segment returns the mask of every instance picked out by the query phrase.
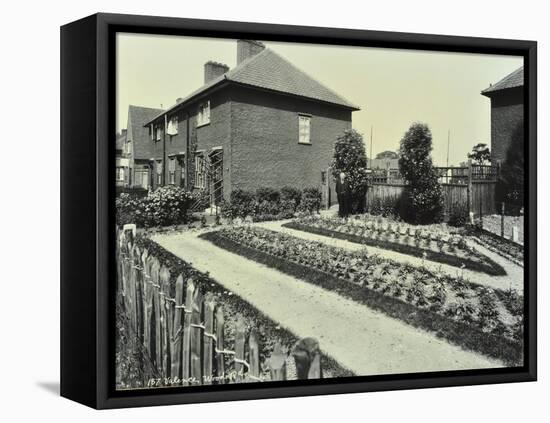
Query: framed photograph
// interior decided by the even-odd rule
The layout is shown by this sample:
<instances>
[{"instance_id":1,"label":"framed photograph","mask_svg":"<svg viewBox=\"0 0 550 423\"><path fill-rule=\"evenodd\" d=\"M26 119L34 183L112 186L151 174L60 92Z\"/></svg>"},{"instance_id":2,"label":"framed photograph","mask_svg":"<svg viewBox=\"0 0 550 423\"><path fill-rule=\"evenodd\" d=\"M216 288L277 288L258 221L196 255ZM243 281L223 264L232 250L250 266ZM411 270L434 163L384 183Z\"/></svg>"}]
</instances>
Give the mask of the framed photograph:
<instances>
[{"instance_id":1,"label":"framed photograph","mask_svg":"<svg viewBox=\"0 0 550 423\"><path fill-rule=\"evenodd\" d=\"M536 380L536 41L524 41L107 14L97 14L61 27L61 269L61 395L95 408L108 408L526 381Z\"/></svg>"}]
</instances>

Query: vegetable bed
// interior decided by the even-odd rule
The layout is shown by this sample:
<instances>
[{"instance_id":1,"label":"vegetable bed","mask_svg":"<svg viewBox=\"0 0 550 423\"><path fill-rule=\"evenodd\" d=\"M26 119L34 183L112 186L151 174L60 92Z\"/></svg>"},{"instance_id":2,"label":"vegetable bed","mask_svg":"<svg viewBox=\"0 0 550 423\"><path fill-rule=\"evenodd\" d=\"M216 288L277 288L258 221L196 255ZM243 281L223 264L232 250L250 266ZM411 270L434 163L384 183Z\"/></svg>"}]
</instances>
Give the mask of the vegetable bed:
<instances>
[{"instance_id":1,"label":"vegetable bed","mask_svg":"<svg viewBox=\"0 0 550 423\"><path fill-rule=\"evenodd\" d=\"M282 226L294 229L365 245L386 249L413 256L457 267L461 267L495 276L507 275L505 270L497 263L469 246L461 235L422 229L397 223L393 223L384 220L327 218L305 217L285 224Z\"/></svg>"},{"instance_id":2,"label":"vegetable bed","mask_svg":"<svg viewBox=\"0 0 550 423\"><path fill-rule=\"evenodd\" d=\"M523 350L523 298L514 291L499 291L479 286L461 278L456 278L388 260L361 252L351 252L321 243L301 240L290 235L255 227L222 228L217 231L206 233L200 236L220 247L253 260L310 283L320 286L398 319L418 328L429 331L457 345L504 361L511 366L521 365Z\"/></svg>"}]
</instances>

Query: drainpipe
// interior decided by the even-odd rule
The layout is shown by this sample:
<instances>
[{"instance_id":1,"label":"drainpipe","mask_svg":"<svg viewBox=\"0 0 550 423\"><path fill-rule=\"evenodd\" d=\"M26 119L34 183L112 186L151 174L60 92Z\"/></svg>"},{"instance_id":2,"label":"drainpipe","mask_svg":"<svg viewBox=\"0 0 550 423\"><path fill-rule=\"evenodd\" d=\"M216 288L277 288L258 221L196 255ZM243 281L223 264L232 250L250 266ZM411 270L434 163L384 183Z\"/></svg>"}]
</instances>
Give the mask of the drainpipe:
<instances>
[{"instance_id":1,"label":"drainpipe","mask_svg":"<svg viewBox=\"0 0 550 423\"><path fill-rule=\"evenodd\" d=\"M163 141L163 165L162 163L163 169L162 167L163 172L162 176L163 186L166 186L167 161L166 152L166 142L167 122L167 114L165 114L164 116L164 120Z\"/></svg>"},{"instance_id":2,"label":"drainpipe","mask_svg":"<svg viewBox=\"0 0 550 423\"><path fill-rule=\"evenodd\" d=\"M189 190L189 163L190 159L189 157L190 151L189 147L190 137L189 123L190 124L189 112L186 112L186 143L185 164L185 186L186 190Z\"/></svg>"}]
</instances>

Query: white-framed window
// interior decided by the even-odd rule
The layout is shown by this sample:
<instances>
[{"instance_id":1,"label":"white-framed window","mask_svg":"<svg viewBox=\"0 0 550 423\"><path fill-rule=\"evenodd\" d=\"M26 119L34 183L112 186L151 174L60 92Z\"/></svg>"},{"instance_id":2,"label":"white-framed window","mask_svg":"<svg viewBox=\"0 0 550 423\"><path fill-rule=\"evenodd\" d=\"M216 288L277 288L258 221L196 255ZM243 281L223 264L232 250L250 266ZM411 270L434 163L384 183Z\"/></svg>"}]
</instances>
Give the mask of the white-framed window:
<instances>
[{"instance_id":1,"label":"white-framed window","mask_svg":"<svg viewBox=\"0 0 550 423\"><path fill-rule=\"evenodd\" d=\"M162 128L160 127L156 127L155 130L155 141L161 141L162 139Z\"/></svg>"},{"instance_id":2,"label":"white-framed window","mask_svg":"<svg viewBox=\"0 0 550 423\"><path fill-rule=\"evenodd\" d=\"M180 169L180 176L179 180L180 186L185 186L185 169L186 165L185 161L185 157L180 157L178 161Z\"/></svg>"},{"instance_id":3,"label":"white-framed window","mask_svg":"<svg viewBox=\"0 0 550 423\"><path fill-rule=\"evenodd\" d=\"M195 167L194 172L195 176L194 180L194 184L196 188L205 188L206 179L205 168L205 160L203 154L196 154L195 157Z\"/></svg>"},{"instance_id":4,"label":"white-framed window","mask_svg":"<svg viewBox=\"0 0 550 423\"><path fill-rule=\"evenodd\" d=\"M156 163L157 185L162 185L162 179L163 167L162 160L157 160Z\"/></svg>"},{"instance_id":5,"label":"white-framed window","mask_svg":"<svg viewBox=\"0 0 550 423\"><path fill-rule=\"evenodd\" d=\"M117 167L116 170L116 180L119 181L124 181L125 179L125 168L123 167Z\"/></svg>"},{"instance_id":6,"label":"white-framed window","mask_svg":"<svg viewBox=\"0 0 550 423\"><path fill-rule=\"evenodd\" d=\"M131 154L132 148L131 140L127 140L125 144L124 145L124 154L128 155Z\"/></svg>"},{"instance_id":7,"label":"white-framed window","mask_svg":"<svg viewBox=\"0 0 550 423\"><path fill-rule=\"evenodd\" d=\"M199 106L197 118L197 126L205 125L210 123L210 101L206 101L206 102L200 104Z\"/></svg>"},{"instance_id":8,"label":"white-framed window","mask_svg":"<svg viewBox=\"0 0 550 423\"><path fill-rule=\"evenodd\" d=\"M168 120L167 131L167 135L177 135L178 133L178 118L177 116L173 116Z\"/></svg>"},{"instance_id":9,"label":"white-framed window","mask_svg":"<svg viewBox=\"0 0 550 423\"><path fill-rule=\"evenodd\" d=\"M175 184L175 179L176 165L176 161L175 157L169 157L168 162L169 181L167 182L170 184Z\"/></svg>"},{"instance_id":10,"label":"white-framed window","mask_svg":"<svg viewBox=\"0 0 550 423\"><path fill-rule=\"evenodd\" d=\"M311 144L310 132L311 126L311 116L305 115L298 115L299 123L299 138L298 142L302 144Z\"/></svg>"}]
</instances>

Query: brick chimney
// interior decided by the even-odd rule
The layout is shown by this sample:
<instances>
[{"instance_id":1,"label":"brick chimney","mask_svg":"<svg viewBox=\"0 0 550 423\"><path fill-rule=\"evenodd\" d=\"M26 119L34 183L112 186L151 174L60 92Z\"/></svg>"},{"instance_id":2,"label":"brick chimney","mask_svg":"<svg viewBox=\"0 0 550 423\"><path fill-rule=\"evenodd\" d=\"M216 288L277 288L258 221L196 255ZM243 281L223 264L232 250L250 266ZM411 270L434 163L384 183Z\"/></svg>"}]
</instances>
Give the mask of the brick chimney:
<instances>
[{"instance_id":1,"label":"brick chimney","mask_svg":"<svg viewBox=\"0 0 550 423\"><path fill-rule=\"evenodd\" d=\"M229 71L229 67L227 65L212 61L210 61L204 64L204 83L207 83Z\"/></svg>"},{"instance_id":2,"label":"brick chimney","mask_svg":"<svg viewBox=\"0 0 550 423\"><path fill-rule=\"evenodd\" d=\"M261 42L253 40L243 40L241 39L237 41L237 65L246 59L255 55L261 52L265 49L265 45Z\"/></svg>"}]
</instances>

